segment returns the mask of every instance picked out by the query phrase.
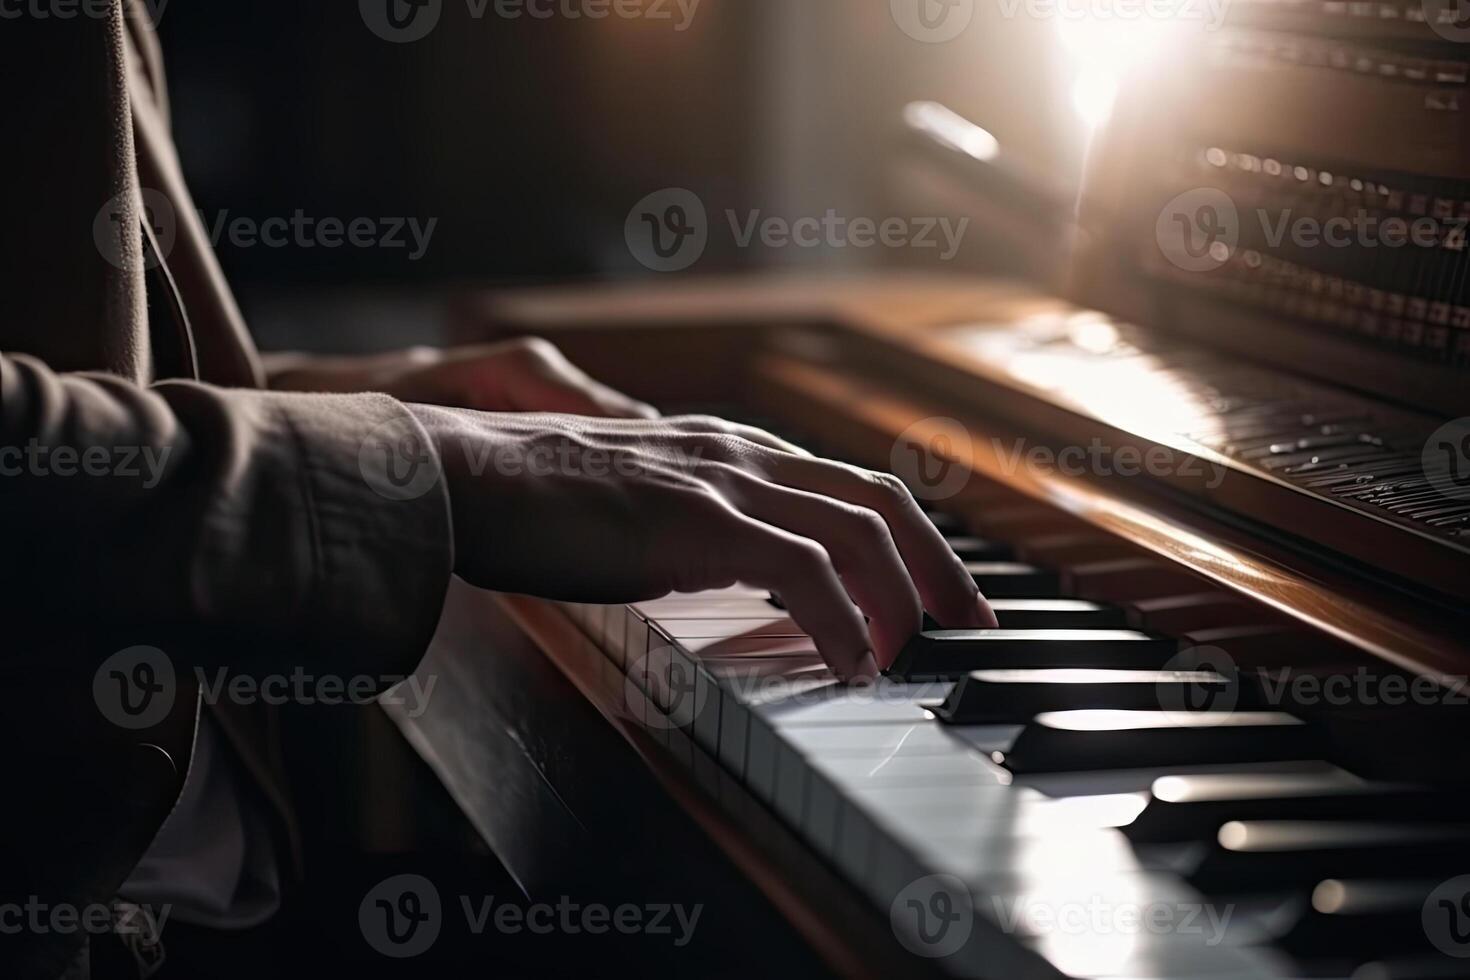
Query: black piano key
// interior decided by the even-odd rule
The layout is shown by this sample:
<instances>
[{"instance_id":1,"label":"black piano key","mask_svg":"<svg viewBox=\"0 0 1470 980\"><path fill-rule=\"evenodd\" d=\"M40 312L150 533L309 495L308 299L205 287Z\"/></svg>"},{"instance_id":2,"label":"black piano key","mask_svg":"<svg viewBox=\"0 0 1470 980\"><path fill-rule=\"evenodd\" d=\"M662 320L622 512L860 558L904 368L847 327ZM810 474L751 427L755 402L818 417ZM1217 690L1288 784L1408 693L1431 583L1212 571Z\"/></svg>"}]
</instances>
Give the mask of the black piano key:
<instances>
[{"instance_id":1,"label":"black piano key","mask_svg":"<svg viewBox=\"0 0 1470 980\"><path fill-rule=\"evenodd\" d=\"M1117 629L1126 627L1126 611L1120 607L1079 599L1001 599L991 599L990 606L996 612L1001 629Z\"/></svg>"},{"instance_id":2,"label":"black piano key","mask_svg":"<svg viewBox=\"0 0 1470 980\"><path fill-rule=\"evenodd\" d=\"M1308 904L1275 936L1275 943L1300 960L1346 960L1360 963L1363 958L1390 952L1428 952L1432 950L1422 922L1423 906L1437 886L1438 880L1327 879L1314 886Z\"/></svg>"},{"instance_id":3,"label":"black piano key","mask_svg":"<svg viewBox=\"0 0 1470 980\"><path fill-rule=\"evenodd\" d=\"M1120 607L1079 599L990 599L989 604L996 614L1000 629L1120 629L1128 627L1127 612ZM924 616L922 630L926 632L939 631L946 628L926 612Z\"/></svg>"},{"instance_id":4,"label":"black piano key","mask_svg":"<svg viewBox=\"0 0 1470 980\"><path fill-rule=\"evenodd\" d=\"M1225 704L1234 681L1212 671L1177 671L1090 669L1014 669L973 671L959 680L935 715L952 724L1003 724L1028 722L1032 717L1046 712L1085 709L1155 710L1185 704L1201 695L1213 696L1217 703Z\"/></svg>"},{"instance_id":5,"label":"black piano key","mask_svg":"<svg viewBox=\"0 0 1470 980\"><path fill-rule=\"evenodd\" d=\"M1232 821L1219 828L1214 846L1187 877L1195 886L1214 893L1261 891L1288 886L1308 887L1322 879L1334 877L1373 877L1408 878L1438 874L1448 877L1470 871L1470 824L1408 822L1263 820L1259 821Z\"/></svg>"},{"instance_id":6,"label":"black piano key","mask_svg":"<svg viewBox=\"0 0 1470 980\"><path fill-rule=\"evenodd\" d=\"M1156 842L1207 839L1230 820L1283 819L1390 818L1404 814L1443 814L1445 819L1467 812L1470 797L1463 793L1418 786L1352 780L1339 773L1259 773L1247 774L1173 775L1155 780L1146 808L1123 831L1136 842Z\"/></svg>"},{"instance_id":7,"label":"black piano key","mask_svg":"<svg viewBox=\"0 0 1470 980\"><path fill-rule=\"evenodd\" d=\"M960 536L968 533L968 529L960 518L951 513L939 511L926 511L926 515L934 526L943 534Z\"/></svg>"},{"instance_id":8,"label":"black piano key","mask_svg":"<svg viewBox=\"0 0 1470 980\"><path fill-rule=\"evenodd\" d=\"M1022 730L1009 751L994 753L993 760L1018 773L1069 772L1315 759L1321 757L1324 745L1319 730L1292 716L1277 712L1087 711L1053 712L1036 717Z\"/></svg>"},{"instance_id":9,"label":"black piano key","mask_svg":"<svg viewBox=\"0 0 1470 980\"><path fill-rule=\"evenodd\" d=\"M889 673L911 680L958 679L973 670L1007 668L1072 668L1079 667L1160 669L1178 650L1177 641L1130 630L1028 629L997 629L993 630L941 630L922 632L911 639L896 659Z\"/></svg>"},{"instance_id":10,"label":"black piano key","mask_svg":"<svg viewBox=\"0 0 1470 980\"><path fill-rule=\"evenodd\" d=\"M985 562L1008 561L1015 557L1010 546L999 542L970 535L946 535L947 542L961 560L967 562Z\"/></svg>"},{"instance_id":11,"label":"black piano key","mask_svg":"<svg viewBox=\"0 0 1470 980\"><path fill-rule=\"evenodd\" d=\"M1025 563L1009 562L972 562L965 562L965 567L983 594L990 598L1032 598L1053 595L1060 591L1058 575Z\"/></svg>"},{"instance_id":12,"label":"black piano key","mask_svg":"<svg viewBox=\"0 0 1470 980\"><path fill-rule=\"evenodd\" d=\"M1352 972L1351 980L1466 980L1466 959L1448 957L1437 953L1388 957L1365 963Z\"/></svg>"}]
</instances>

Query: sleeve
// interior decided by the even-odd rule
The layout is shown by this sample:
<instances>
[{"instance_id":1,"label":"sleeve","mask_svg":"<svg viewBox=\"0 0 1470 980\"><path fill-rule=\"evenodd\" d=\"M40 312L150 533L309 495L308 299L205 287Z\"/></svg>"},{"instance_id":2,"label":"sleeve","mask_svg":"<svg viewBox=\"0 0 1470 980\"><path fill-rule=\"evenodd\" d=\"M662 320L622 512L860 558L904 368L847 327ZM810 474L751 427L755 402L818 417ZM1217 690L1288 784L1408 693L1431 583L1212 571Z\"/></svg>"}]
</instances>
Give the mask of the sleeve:
<instances>
[{"instance_id":1,"label":"sleeve","mask_svg":"<svg viewBox=\"0 0 1470 980\"><path fill-rule=\"evenodd\" d=\"M27 355L0 355L0 596L11 608L6 621L24 620L39 628L91 616L110 633L137 643L167 639L184 645L199 664L286 672L298 666L348 675L408 673L416 665L437 623L453 562L449 504L438 460L426 433L404 405L385 395L304 395L220 389L191 382L170 382L146 389L109 375L59 374ZM409 445L417 454L383 456Z\"/></svg>"}]
</instances>

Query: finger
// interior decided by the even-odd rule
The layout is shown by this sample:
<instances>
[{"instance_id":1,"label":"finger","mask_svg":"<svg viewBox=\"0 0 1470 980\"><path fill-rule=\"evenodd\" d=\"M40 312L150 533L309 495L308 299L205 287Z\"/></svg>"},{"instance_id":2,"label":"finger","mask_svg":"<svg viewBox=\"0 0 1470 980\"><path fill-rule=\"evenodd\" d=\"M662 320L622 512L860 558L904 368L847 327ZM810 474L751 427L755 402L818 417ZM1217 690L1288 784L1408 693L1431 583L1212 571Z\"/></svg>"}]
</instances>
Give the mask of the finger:
<instances>
[{"instance_id":1,"label":"finger","mask_svg":"<svg viewBox=\"0 0 1470 980\"><path fill-rule=\"evenodd\" d=\"M656 409L589 378L567 363L564 367L551 367L543 374L526 378L517 391L518 408L560 414L609 418L650 420L660 417Z\"/></svg>"},{"instance_id":2,"label":"finger","mask_svg":"<svg viewBox=\"0 0 1470 980\"><path fill-rule=\"evenodd\" d=\"M552 344L528 340L520 349L526 367L512 382L512 397L519 409L597 417L647 420L661 417L657 410L593 379L569 360Z\"/></svg>"},{"instance_id":3,"label":"finger","mask_svg":"<svg viewBox=\"0 0 1470 980\"><path fill-rule=\"evenodd\" d=\"M747 441L762 447L802 457L812 457L809 451L760 428L710 416L677 416L666 420L682 431L688 433L726 436Z\"/></svg>"},{"instance_id":4,"label":"finger","mask_svg":"<svg viewBox=\"0 0 1470 980\"><path fill-rule=\"evenodd\" d=\"M836 498L877 512L888 525L894 541L926 608L943 625L950 628L993 628L998 624L993 611L943 536L925 516L905 486L897 478L826 460L808 459L776 454L760 461L768 477L787 486Z\"/></svg>"},{"instance_id":5,"label":"finger","mask_svg":"<svg viewBox=\"0 0 1470 980\"><path fill-rule=\"evenodd\" d=\"M833 565L854 600L869 617L869 631L877 664L884 669L891 665L909 639L922 628L922 607L920 597L900 556L886 522L876 512L803 491L776 485L722 463L719 471L701 475L716 482L740 511L762 522L818 542L829 553Z\"/></svg>"},{"instance_id":6,"label":"finger","mask_svg":"<svg viewBox=\"0 0 1470 980\"><path fill-rule=\"evenodd\" d=\"M870 647L867 629L857 609L849 598L824 548L818 543L729 509L715 545L718 550L716 561L724 566L724 572L741 582L779 592L787 604L789 614L801 629L811 637L824 662L843 680L870 680L877 676L877 666Z\"/></svg>"}]
</instances>

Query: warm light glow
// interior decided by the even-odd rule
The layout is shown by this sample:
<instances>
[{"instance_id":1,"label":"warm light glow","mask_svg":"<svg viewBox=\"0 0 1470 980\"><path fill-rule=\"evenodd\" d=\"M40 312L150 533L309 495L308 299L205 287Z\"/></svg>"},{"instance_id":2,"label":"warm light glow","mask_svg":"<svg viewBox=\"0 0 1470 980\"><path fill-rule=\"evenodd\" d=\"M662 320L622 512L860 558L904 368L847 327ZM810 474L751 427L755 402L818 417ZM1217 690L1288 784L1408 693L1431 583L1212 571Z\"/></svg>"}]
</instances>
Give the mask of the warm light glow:
<instances>
[{"instance_id":1,"label":"warm light glow","mask_svg":"<svg viewBox=\"0 0 1470 980\"><path fill-rule=\"evenodd\" d=\"M1100 6L1091 12L1076 7L1054 21L1069 80L1073 108L1091 131L1109 119L1120 83L1128 72L1157 55L1179 26L1170 19L1111 15L1106 7Z\"/></svg>"},{"instance_id":2,"label":"warm light glow","mask_svg":"<svg viewBox=\"0 0 1470 980\"><path fill-rule=\"evenodd\" d=\"M935 102L915 102L907 105L904 110L904 120L911 128L924 133L939 142L981 161L989 161L997 156L1000 148L997 140L991 133L943 105Z\"/></svg>"}]
</instances>

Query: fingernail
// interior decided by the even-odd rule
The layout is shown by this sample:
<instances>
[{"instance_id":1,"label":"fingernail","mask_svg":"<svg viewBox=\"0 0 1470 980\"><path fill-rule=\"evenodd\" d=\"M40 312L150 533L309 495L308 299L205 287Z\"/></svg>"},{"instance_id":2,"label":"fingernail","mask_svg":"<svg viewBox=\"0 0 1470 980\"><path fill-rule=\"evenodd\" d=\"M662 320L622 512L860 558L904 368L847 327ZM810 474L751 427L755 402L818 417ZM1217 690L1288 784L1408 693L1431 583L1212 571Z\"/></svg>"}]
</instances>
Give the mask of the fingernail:
<instances>
[{"instance_id":1,"label":"fingernail","mask_svg":"<svg viewBox=\"0 0 1470 980\"><path fill-rule=\"evenodd\" d=\"M983 594L977 594L977 601L981 612L982 622L987 623L989 628L998 628L998 617L986 598Z\"/></svg>"},{"instance_id":2,"label":"fingernail","mask_svg":"<svg viewBox=\"0 0 1470 980\"><path fill-rule=\"evenodd\" d=\"M858 663L849 679L851 681L875 681L879 675L879 669L872 652L866 652Z\"/></svg>"}]
</instances>

